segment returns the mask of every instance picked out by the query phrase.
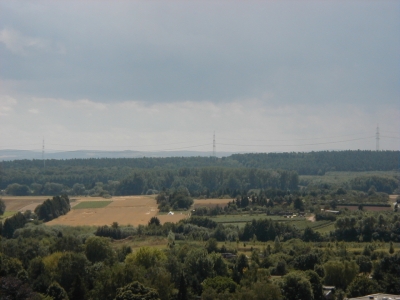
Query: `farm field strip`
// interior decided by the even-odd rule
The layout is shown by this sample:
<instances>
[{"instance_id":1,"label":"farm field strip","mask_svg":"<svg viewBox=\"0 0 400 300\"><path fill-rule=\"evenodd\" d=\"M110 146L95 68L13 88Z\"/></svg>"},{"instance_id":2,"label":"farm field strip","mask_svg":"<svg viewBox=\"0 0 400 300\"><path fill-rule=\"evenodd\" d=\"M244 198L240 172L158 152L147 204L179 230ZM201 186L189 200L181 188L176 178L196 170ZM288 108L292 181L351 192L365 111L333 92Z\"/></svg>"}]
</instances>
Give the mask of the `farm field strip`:
<instances>
[{"instance_id":1,"label":"farm field strip","mask_svg":"<svg viewBox=\"0 0 400 300\"><path fill-rule=\"evenodd\" d=\"M393 209L392 207L388 206L387 207L383 206L369 206L363 205L363 210L368 211L389 211ZM354 211L359 209L358 206L344 206L338 205L337 208L340 209L344 209L346 208L351 211Z\"/></svg>"},{"instance_id":2,"label":"farm field strip","mask_svg":"<svg viewBox=\"0 0 400 300\"><path fill-rule=\"evenodd\" d=\"M103 197L101 201L86 201L86 197L81 200L85 201L77 201L79 204L66 215L62 216L47 223L47 224L52 225L58 224L75 226L76 225L92 225L96 226L107 225L117 222L122 225L126 225L130 224L136 226L143 224L147 224L152 217L156 216L158 212L156 200L152 197L140 196L126 196L124 197L117 197L106 200ZM78 206L82 204L85 205L80 210Z\"/></svg>"},{"instance_id":3,"label":"farm field strip","mask_svg":"<svg viewBox=\"0 0 400 300\"><path fill-rule=\"evenodd\" d=\"M213 207L217 206L224 207L230 202L232 202L232 199L224 199L215 198L211 199L194 199L194 207Z\"/></svg>"},{"instance_id":4,"label":"farm field strip","mask_svg":"<svg viewBox=\"0 0 400 300\"><path fill-rule=\"evenodd\" d=\"M80 209L97 208L101 208L105 207L111 203L113 202L111 201L83 201L74 206L73 209Z\"/></svg>"}]
</instances>

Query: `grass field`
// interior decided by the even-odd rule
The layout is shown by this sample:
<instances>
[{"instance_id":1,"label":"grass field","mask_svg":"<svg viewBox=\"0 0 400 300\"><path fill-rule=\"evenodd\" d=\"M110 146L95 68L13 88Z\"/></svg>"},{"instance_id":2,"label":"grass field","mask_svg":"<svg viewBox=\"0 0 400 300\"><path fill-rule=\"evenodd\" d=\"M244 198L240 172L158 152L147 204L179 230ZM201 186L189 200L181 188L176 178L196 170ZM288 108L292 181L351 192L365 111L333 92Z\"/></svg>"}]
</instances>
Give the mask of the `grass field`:
<instances>
[{"instance_id":1,"label":"grass field","mask_svg":"<svg viewBox=\"0 0 400 300\"><path fill-rule=\"evenodd\" d=\"M366 211L390 211L394 209L391 207L372 206L363 206L363 210ZM343 209L347 208L348 210L353 211L358 210L358 206L340 206L340 205L336 207L339 209Z\"/></svg>"},{"instance_id":2,"label":"grass field","mask_svg":"<svg viewBox=\"0 0 400 300\"><path fill-rule=\"evenodd\" d=\"M113 201L83 201L74 206L73 209L81 209L98 208L102 208L108 206Z\"/></svg>"},{"instance_id":3,"label":"grass field","mask_svg":"<svg viewBox=\"0 0 400 300\"><path fill-rule=\"evenodd\" d=\"M303 217L298 217L290 219L279 216L268 216L264 214L260 215L222 215L215 217L210 218L218 223L221 223L225 225L234 225L240 227L238 228L244 227L247 222L250 222L254 219L270 219L275 221L288 223L294 226L299 230L303 230L307 227L313 228L314 230L324 234L328 233L334 229L334 222L330 221L320 221L312 222Z\"/></svg>"},{"instance_id":4,"label":"grass field","mask_svg":"<svg viewBox=\"0 0 400 300\"><path fill-rule=\"evenodd\" d=\"M326 183L334 185L340 185L348 181L357 177L364 176L370 176L374 175L379 176L395 176L400 174L395 171L377 171L355 172L344 172L336 171L334 172L326 172L323 176L313 175L300 175L299 178L300 182L305 182L313 184Z\"/></svg>"}]
</instances>

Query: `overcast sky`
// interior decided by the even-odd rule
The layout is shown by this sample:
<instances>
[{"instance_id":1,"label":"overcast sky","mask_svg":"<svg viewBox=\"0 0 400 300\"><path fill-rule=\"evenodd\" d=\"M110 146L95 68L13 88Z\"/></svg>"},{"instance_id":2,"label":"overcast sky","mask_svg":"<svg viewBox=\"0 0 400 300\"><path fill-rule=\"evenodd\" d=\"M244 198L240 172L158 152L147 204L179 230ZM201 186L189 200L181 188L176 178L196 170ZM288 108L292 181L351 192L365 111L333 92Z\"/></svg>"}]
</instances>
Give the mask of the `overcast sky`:
<instances>
[{"instance_id":1,"label":"overcast sky","mask_svg":"<svg viewBox=\"0 0 400 300\"><path fill-rule=\"evenodd\" d=\"M217 151L264 152L361 149L376 150L375 134L378 123L380 131L380 150L400 150L400 1L130 1L0 1L0 149L41 149L43 136L48 150L138 150L142 151L179 150L212 151L213 134L215 130Z\"/></svg>"}]
</instances>

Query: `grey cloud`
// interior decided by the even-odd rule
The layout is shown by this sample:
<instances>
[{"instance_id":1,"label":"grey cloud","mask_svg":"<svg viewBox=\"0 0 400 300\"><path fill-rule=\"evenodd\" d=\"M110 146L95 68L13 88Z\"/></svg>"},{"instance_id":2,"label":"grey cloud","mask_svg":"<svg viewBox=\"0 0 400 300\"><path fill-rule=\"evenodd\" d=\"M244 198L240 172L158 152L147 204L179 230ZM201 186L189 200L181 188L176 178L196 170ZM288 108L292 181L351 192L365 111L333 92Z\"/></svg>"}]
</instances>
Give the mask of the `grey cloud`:
<instances>
[{"instance_id":1,"label":"grey cloud","mask_svg":"<svg viewBox=\"0 0 400 300\"><path fill-rule=\"evenodd\" d=\"M398 69L400 59L398 2L300 2L229 2L170 2L166 3L148 2L78 2L45 2L28 3L1 2L0 29L11 28L25 37L50 41L52 45L62 45L63 53L36 53L32 56L22 58L5 47L0 47L0 55L5 58L0 73L2 81L15 80L20 82L18 90L28 95L73 99L85 98L104 102L134 100L154 102L183 101L228 101L273 95L267 99L272 103L319 103L328 102L368 104L374 106L377 100L397 104L400 80Z\"/></svg>"}]
</instances>

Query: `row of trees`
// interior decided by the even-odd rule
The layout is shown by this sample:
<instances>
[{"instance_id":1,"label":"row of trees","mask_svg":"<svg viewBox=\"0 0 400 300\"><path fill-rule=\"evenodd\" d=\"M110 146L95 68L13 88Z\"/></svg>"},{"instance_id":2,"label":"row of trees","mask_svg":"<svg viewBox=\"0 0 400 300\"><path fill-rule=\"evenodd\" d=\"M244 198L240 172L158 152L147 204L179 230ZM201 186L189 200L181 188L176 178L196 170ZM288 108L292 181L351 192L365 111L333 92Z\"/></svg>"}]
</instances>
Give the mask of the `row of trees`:
<instances>
[{"instance_id":1,"label":"row of trees","mask_svg":"<svg viewBox=\"0 0 400 300\"><path fill-rule=\"evenodd\" d=\"M186 188L191 195L195 196L216 197L220 195L229 195L234 196L250 189L260 189L275 188L285 190L296 190L299 182L298 173L291 171L285 171L279 170L275 171L240 168L242 169L228 168L211 167L207 168L198 168L171 170L135 170L132 175L125 177L118 181L111 178L105 183L100 182L92 183L87 181L93 180L93 173L90 178L85 178L79 182L75 182L69 185L68 173L59 175L59 182L53 182L39 183L43 179L37 178L30 178L30 180L38 180L30 183L30 186L20 183L27 180L22 180L18 183L9 184L6 189L6 193L19 196L35 194L34 195L42 194L53 195L63 193L71 195L80 195L85 194L93 196L128 195L153 194L166 189L175 189Z\"/></svg>"},{"instance_id":2,"label":"row of trees","mask_svg":"<svg viewBox=\"0 0 400 300\"><path fill-rule=\"evenodd\" d=\"M59 217L59 216L67 214L70 210L70 203L69 199L67 195L63 195L59 196L54 196L51 200L49 199L45 200L42 204L38 205L35 209L35 213L38 219L47 222Z\"/></svg>"},{"instance_id":3,"label":"row of trees","mask_svg":"<svg viewBox=\"0 0 400 300\"><path fill-rule=\"evenodd\" d=\"M111 159L107 158L93 159L86 159L46 160L46 172L50 173L57 169L65 169L69 168L81 171L76 175L80 175L87 170L104 169L110 172L114 169L126 170L127 169L147 169L162 168L160 169L198 168L216 166L220 167L276 169L291 170L295 170L302 175L313 175L322 174L327 171L364 171L379 170L384 171L393 170L398 168L398 163L399 151L359 151L348 150L346 151L329 151L307 152L275 153L260 153L234 154L230 156L221 158L209 157L176 157L154 158L149 157L137 158L119 158ZM39 170L43 169L43 164L42 160L16 160L14 161L3 161L3 169L7 173L11 170L25 170L34 169Z\"/></svg>"}]
</instances>

